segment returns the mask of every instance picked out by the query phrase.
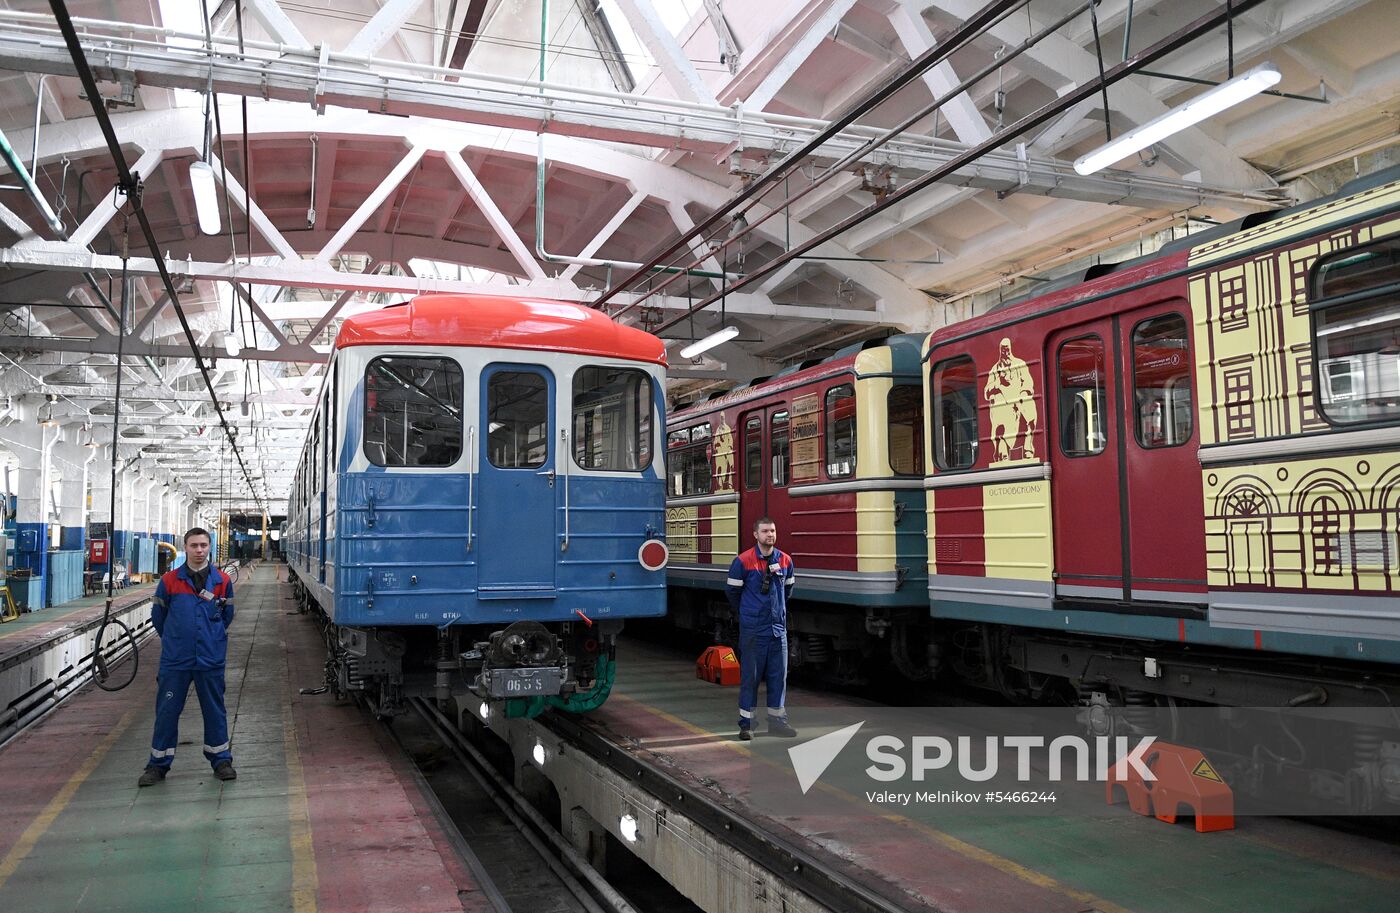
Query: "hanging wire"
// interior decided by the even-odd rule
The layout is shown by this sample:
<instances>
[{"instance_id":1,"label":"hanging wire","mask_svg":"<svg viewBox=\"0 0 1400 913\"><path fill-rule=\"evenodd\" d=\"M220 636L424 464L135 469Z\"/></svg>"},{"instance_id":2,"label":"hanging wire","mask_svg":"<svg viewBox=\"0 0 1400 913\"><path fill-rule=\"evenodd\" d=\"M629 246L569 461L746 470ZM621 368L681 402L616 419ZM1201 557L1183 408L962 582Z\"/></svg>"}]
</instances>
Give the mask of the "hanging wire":
<instances>
[{"instance_id":1,"label":"hanging wire","mask_svg":"<svg viewBox=\"0 0 1400 913\"><path fill-rule=\"evenodd\" d=\"M128 274L129 250L129 214L123 216L121 290L117 329L118 333L115 386L113 405L111 468L111 489L109 497L109 512L108 583L102 619L94 638L93 655L94 679L99 688L108 691L118 691L128 686L134 679L139 668L139 648L131 628L123 621L112 618L116 573L115 535L120 431L122 364L127 315L130 304L130 278ZM110 671L107 663L107 650L103 648L104 636L108 627L113 625L121 629L117 643L124 637L132 654L131 674L119 684L109 684Z\"/></svg>"},{"instance_id":2,"label":"hanging wire","mask_svg":"<svg viewBox=\"0 0 1400 913\"><path fill-rule=\"evenodd\" d=\"M1108 93L1108 85L1106 81L1104 59L1097 10L1099 0L1093 0L1089 4L1089 9L1094 40L1097 65L1098 69L1102 99L1104 125L1106 136L1106 140L1111 142L1113 138L1111 129Z\"/></svg>"}]
</instances>

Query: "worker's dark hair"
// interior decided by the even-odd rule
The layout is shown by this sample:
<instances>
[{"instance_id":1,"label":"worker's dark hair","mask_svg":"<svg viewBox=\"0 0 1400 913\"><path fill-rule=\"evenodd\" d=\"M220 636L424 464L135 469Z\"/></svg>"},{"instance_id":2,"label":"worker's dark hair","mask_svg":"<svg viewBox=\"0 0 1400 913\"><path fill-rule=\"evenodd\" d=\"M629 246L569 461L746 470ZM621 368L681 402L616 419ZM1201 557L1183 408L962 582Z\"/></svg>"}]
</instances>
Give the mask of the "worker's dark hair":
<instances>
[{"instance_id":1,"label":"worker's dark hair","mask_svg":"<svg viewBox=\"0 0 1400 913\"><path fill-rule=\"evenodd\" d=\"M193 527L186 532L183 537L184 544L188 544L189 538L197 536L204 536L212 541L212 537L208 531L201 527Z\"/></svg>"},{"instance_id":2,"label":"worker's dark hair","mask_svg":"<svg viewBox=\"0 0 1400 913\"><path fill-rule=\"evenodd\" d=\"M777 526L775 522L771 517L764 516L755 521L752 529L756 532L764 524Z\"/></svg>"}]
</instances>

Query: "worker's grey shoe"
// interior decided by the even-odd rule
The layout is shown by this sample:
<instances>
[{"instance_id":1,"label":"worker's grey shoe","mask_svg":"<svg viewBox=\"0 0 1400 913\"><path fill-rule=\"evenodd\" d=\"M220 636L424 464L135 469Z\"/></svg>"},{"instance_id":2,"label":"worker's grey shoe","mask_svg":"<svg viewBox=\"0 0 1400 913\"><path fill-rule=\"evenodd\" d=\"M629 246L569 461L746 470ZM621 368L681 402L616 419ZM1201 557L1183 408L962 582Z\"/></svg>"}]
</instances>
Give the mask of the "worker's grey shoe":
<instances>
[{"instance_id":1,"label":"worker's grey shoe","mask_svg":"<svg viewBox=\"0 0 1400 913\"><path fill-rule=\"evenodd\" d=\"M767 730L768 735L786 738L792 738L797 736L798 732L794 729L785 721L770 721Z\"/></svg>"},{"instance_id":2,"label":"worker's grey shoe","mask_svg":"<svg viewBox=\"0 0 1400 913\"><path fill-rule=\"evenodd\" d=\"M740 728L738 738L742 741L748 741L752 740L753 736L750 728L744 727Z\"/></svg>"},{"instance_id":3,"label":"worker's grey shoe","mask_svg":"<svg viewBox=\"0 0 1400 913\"><path fill-rule=\"evenodd\" d=\"M231 762L223 761L214 767L214 774L216 778L222 781L231 781L237 779L237 774Z\"/></svg>"},{"instance_id":4,"label":"worker's grey shoe","mask_svg":"<svg viewBox=\"0 0 1400 913\"><path fill-rule=\"evenodd\" d=\"M165 778L168 771L164 768L152 766L147 766L138 780L138 787L147 787L162 782Z\"/></svg>"}]
</instances>

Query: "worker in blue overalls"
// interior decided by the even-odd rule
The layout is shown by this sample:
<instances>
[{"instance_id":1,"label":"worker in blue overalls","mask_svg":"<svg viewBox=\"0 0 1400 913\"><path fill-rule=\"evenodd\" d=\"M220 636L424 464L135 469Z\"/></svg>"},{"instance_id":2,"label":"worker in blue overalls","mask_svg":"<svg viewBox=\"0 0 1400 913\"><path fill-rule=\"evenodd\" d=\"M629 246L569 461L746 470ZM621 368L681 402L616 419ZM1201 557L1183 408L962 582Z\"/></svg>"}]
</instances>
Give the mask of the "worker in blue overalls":
<instances>
[{"instance_id":1,"label":"worker in blue overalls","mask_svg":"<svg viewBox=\"0 0 1400 913\"><path fill-rule=\"evenodd\" d=\"M224 698L227 631L235 612L232 581L210 563L211 537L206 530L196 527L184 534L186 562L162 576L152 601L152 623L162 642L157 684L156 713L150 759L137 784L143 788L163 781L173 762L178 738L178 724L191 683L195 688L202 712L204 728L203 752L218 780L235 780Z\"/></svg>"},{"instance_id":2,"label":"worker in blue overalls","mask_svg":"<svg viewBox=\"0 0 1400 913\"><path fill-rule=\"evenodd\" d=\"M768 732L771 736L794 737L798 733L789 725L784 705L787 667L786 608L795 579L794 565L790 556L776 548L777 530L772 518L762 517L753 525L755 547L738 555L731 564L726 589L729 601L739 619L740 637L739 657L741 670L739 705L739 738L746 741L752 738L752 720L760 681L766 682Z\"/></svg>"}]
</instances>

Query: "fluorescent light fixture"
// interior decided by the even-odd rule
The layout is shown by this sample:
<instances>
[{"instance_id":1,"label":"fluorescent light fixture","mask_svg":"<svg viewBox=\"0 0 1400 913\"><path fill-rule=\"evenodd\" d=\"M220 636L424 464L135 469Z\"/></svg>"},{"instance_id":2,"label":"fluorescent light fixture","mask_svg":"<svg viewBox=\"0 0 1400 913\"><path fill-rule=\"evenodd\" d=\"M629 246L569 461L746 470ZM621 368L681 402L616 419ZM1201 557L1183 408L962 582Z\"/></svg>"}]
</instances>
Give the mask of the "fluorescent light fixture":
<instances>
[{"instance_id":1,"label":"fluorescent light fixture","mask_svg":"<svg viewBox=\"0 0 1400 913\"><path fill-rule=\"evenodd\" d=\"M201 232L208 235L217 235L220 231L220 217L213 168L206 162L197 160L190 165L189 174L195 203L198 222Z\"/></svg>"},{"instance_id":2,"label":"fluorescent light fixture","mask_svg":"<svg viewBox=\"0 0 1400 913\"><path fill-rule=\"evenodd\" d=\"M1076 160L1073 167L1079 175L1090 175L1124 158L1248 99L1277 84L1281 78L1279 70L1270 63L1264 63L1207 91L1161 116L1126 133Z\"/></svg>"},{"instance_id":3,"label":"fluorescent light fixture","mask_svg":"<svg viewBox=\"0 0 1400 913\"><path fill-rule=\"evenodd\" d=\"M229 357L237 357L241 351L241 346L236 333L233 331L227 331L224 335L224 347L226 352Z\"/></svg>"},{"instance_id":4,"label":"fluorescent light fixture","mask_svg":"<svg viewBox=\"0 0 1400 913\"><path fill-rule=\"evenodd\" d=\"M692 358L738 336L740 330L734 326L726 326L718 331L686 346L679 351L679 357L684 358Z\"/></svg>"},{"instance_id":5,"label":"fluorescent light fixture","mask_svg":"<svg viewBox=\"0 0 1400 913\"><path fill-rule=\"evenodd\" d=\"M621 835L627 842L632 843L637 842L637 820L632 814L623 814L619 821L619 830Z\"/></svg>"}]
</instances>

